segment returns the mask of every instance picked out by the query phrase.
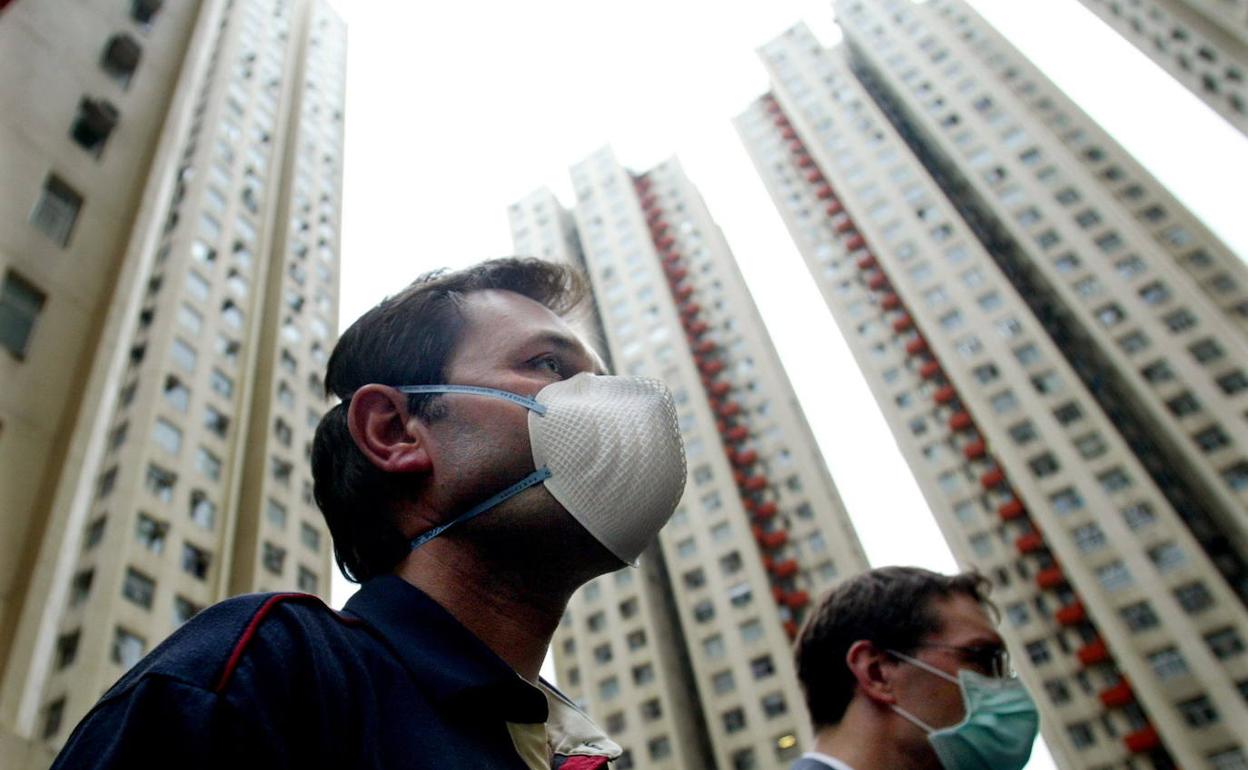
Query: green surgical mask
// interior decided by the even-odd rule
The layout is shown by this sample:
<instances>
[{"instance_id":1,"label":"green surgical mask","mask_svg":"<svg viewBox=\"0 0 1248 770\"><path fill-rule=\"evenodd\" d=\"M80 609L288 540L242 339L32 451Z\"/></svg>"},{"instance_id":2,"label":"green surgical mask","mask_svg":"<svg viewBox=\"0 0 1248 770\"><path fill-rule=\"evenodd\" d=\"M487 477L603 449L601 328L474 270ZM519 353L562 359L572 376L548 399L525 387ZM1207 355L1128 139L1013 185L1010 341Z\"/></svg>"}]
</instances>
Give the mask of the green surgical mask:
<instances>
[{"instance_id":1,"label":"green surgical mask","mask_svg":"<svg viewBox=\"0 0 1248 770\"><path fill-rule=\"evenodd\" d=\"M1038 714L1035 703L1017 678L993 678L962 668L955 677L919 659L890 650L888 654L958 685L963 695L966 716L957 724L942 728L932 727L901 707L893 705L893 710L926 732L930 742L944 770L1021 770L1028 760L1038 729Z\"/></svg>"}]
</instances>

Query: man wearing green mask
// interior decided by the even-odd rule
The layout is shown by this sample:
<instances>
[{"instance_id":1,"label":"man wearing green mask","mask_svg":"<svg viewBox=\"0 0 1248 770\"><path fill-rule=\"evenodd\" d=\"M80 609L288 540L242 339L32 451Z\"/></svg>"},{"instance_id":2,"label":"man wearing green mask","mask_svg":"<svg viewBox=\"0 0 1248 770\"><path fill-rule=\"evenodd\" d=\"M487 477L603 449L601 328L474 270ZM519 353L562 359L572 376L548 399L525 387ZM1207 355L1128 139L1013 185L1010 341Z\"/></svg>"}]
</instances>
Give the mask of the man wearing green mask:
<instances>
[{"instance_id":1,"label":"man wearing green mask","mask_svg":"<svg viewBox=\"0 0 1248 770\"><path fill-rule=\"evenodd\" d=\"M1008 654L990 615L996 610L987 598L988 580L977 574L944 575L913 567L885 567L852 578L826 596L804 626L796 643L796 663L817 738L811 751L793 765L794 770L1020 770L1028 762L1039 719L1033 702L1010 668Z\"/></svg>"}]
</instances>

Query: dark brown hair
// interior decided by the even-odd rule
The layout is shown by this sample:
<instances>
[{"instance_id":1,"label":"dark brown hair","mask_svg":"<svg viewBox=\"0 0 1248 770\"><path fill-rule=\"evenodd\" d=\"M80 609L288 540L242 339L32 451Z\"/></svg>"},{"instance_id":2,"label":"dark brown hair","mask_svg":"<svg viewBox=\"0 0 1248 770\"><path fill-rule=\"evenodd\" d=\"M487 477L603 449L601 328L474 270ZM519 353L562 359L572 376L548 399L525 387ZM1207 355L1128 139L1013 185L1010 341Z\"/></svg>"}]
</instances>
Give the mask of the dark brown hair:
<instances>
[{"instance_id":1,"label":"dark brown hair","mask_svg":"<svg viewBox=\"0 0 1248 770\"><path fill-rule=\"evenodd\" d=\"M386 299L360 317L340 337L330 357L325 378L326 391L342 400L321 419L313 441L312 466L315 499L328 523L337 564L347 578L357 583L393 570L409 551L395 518L395 500L413 493L406 477L385 473L368 461L354 443L347 426L347 408L353 392L369 383L396 385L444 383L445 368L464 330L463 297L473 291L492 290L512 291L535 300L563 317L586 297L586 282L574 268L531 258L506 258L487 261L463 270L425 273L403 291ZM426 420L436 418L437 395L410 395L409 410Z\"/></svg>"},{"instance_id":2,"label":"dark brown hair","mask_svg":"<svg viewBox=\"0 0 1248 770\"><path fill-rule=\"evenodd\" d=\"M795 646L797 672L815 728L838 724L842 719L856 689L856 680L846 661L849 648L858 640L869 640L879 647L909 654L926 636L942 631L940 618L932 604L934 599L946 599L956 594L964 594L992 609L987 596L991 583L979 573L965 573L948 576L920 568L894 566L871 570L848 580L827 594L804 624Z\"/></svg>"}]
</instances>

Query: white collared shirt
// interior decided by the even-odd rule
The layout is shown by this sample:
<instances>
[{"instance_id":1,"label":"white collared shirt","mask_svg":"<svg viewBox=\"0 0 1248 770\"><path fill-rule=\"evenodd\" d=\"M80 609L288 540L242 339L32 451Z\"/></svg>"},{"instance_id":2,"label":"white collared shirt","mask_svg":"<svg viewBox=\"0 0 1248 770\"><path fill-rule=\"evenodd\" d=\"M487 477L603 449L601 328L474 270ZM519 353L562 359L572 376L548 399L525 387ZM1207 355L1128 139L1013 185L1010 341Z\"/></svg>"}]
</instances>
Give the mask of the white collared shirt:
<instances>
[{"instance_id":1,"label":"white collared shirt","mask_svg":"<svg viewBox=\"0 0 1248 770\"><path fill-rule=\"evenodd\" d=\"M834 770L855 770L852 767L840 760L828 755L818 752L811 751L804 754L803 758L811 759L825 764Z\"/></svg>"}]
</instances>

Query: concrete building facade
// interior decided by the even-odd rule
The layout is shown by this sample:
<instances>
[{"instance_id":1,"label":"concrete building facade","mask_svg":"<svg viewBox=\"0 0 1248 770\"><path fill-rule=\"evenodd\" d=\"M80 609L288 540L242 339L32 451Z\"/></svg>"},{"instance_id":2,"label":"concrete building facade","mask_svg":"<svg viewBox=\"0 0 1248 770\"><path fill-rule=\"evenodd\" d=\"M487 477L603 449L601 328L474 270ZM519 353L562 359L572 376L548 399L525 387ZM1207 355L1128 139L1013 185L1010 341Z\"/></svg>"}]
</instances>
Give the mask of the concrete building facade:
<instances>
[{"instance_id":1,"label":"concrete building facade","mask_svg":"<svg viewBox=\"0 0 1248 770\"><path fill-rule=\"evenodd\" d=\"M641 174L628 173L606 148L571 168L577 200L571 214L575 238L553 196L542 191L511 208L516 252L563 260L576 251L592 283L596 314L615 373L661 378L676 394L689 471L686 493L674 516L635 570L628 569L594 580L574 596L553 644L558 681L628 752L620 767L672 768L711 767L739 770L786 767L813 738L792 662L791 641L815 596L865 568L867 561L728 246L697 191L674 159Z\"/></svg>"},{"instance_id":2,"label":"concrete building facade","mask_svg":"<svg viewBox=\"0 0 1248 770\"><path fill-rule=\"evenodd\" d=\"M307 458L313 431L326 405L319 376L336 336L346 27L323 2L298 0L209 0L194 2L7 3L0 15L0 55L12 76L0 94L0 144L7 189L0 207L0 334L3 338L0 452L3 467L0 571L0 752L17 767L45 767L74 724L128 667L202 607L236 593L294 588L328 596L332 559L327 531L312 500Z\"/></svg>"},{"instance_id":3,"label":"concrete building facade","mask_svg":"<svg viewBox=\"0 0 1248 770\"><path fill-rule=\"evenodd\" d=\"M1248 362L1240 300L1242 264L962 2L935 0L927 4L846 2L836 5L846 43L827 49L801 26L761 49L774 89L737 119L738 130L864 373L958 561L992 577L1016 667L1038 700L1045 739L1061 767L1245 767L1248 749L1240 727L1248 723L1242 455L1244 370Z\"/></svg>"},{"instance_id":4,"label":"concrete building facade","mask_svg":"<svg viewBox=\"0 0 1248 770\"><path fill-rule=\"evenodd\" d=\"M1080 0L1083 4L1243 133L1248 134L1248 3L1243 0Z\"/></svg>"}]
</instances>

